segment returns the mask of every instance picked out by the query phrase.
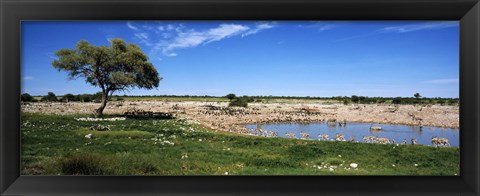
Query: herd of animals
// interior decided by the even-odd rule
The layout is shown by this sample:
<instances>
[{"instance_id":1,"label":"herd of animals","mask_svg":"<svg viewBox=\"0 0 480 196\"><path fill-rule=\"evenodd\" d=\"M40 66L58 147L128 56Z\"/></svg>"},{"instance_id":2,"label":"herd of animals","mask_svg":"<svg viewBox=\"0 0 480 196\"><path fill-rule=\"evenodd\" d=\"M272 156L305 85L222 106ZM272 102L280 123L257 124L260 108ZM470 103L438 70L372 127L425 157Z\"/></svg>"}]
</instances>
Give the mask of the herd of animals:
<instances>
[{"instance_id":1,"label":"herd of animals","mask_svg":"<svg viewBox=\"0 0 480 196\"><path fill-rule=\"evenodd\" d=\"M384 137L372 136L365 136L362 138L365 143L389 144L400 144L407 145L407 139L403 139L401 143L397 143L395 139L389 139ZM253 135L269 137L277 137L279 132L265 130L263 129L257 128L251 131ZM329 141L347 141L344 134L340 134L336 133L334 138L329 138L329 134L318 134L318 140ZM445 147L450 146L449 142L447 138L433 137L431 139L432 146L439 147ZM300 134L300 139L310 139L310 134L302 132ZM293 138L297 138L296 134L292 132L284 134L286 137ZM414 145L418 144L416 138L410 138L410 144ZM356 137L352 135L348 141L352 142L356 142Z\"/></svg>"}]
</instances>

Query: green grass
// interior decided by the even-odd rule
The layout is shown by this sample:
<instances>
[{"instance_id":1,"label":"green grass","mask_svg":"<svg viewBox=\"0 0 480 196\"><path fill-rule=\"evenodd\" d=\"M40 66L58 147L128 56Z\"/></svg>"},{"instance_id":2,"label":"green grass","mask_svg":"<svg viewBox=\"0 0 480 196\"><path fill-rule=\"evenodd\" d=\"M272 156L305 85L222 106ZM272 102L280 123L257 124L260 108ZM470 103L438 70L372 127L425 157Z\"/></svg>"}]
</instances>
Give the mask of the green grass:
<instances>
[{"instance_id":1,"label":"green grass","mask_svg":"<svg viewBox=\"0 0 480 196\"><path fill-rule=\"evenodd\" d=\"M23 114L21 128L22 136L22 174L65 175L224 175L227 171L229 175L450 175L459 174L459 148L436 148L425 146L402 145L398 146L389 145L323 141L311 141L282 138L264 138L216 132L182 120L128 119L124 121L108 122L78 122L73 118L86 116L78 115L63 116L59 115ZM96 124L110 125L111 131L91 131L89 127ZM348 169L351 163L358 163L358 169ZM84 135L92 133L94 137L87 140ZM328 167L336 167L333 171L329 171Z\"/></svg>"}]
</instances>

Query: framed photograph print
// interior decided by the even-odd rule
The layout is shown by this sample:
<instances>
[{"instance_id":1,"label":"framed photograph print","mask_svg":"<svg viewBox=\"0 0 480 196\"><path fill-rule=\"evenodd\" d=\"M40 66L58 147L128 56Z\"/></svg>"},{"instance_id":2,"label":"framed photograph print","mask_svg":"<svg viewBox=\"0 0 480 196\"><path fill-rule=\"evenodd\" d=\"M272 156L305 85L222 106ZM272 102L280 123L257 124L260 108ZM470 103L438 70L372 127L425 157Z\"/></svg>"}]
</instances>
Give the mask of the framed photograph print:
<instances>
[{"instance_id":1,"label":"framed photograph print","mask_svg":"<svg viewBox=\"0 0 480 196\"><path fill-rule=\"evenodd\" d=\"M477 0L331 1L251 0L121 1L96 0L88 1L15 1L5 0L1 2L0 131L0 195L479 195L479 142L480 6Z\"/></svg>"}]
</instances>

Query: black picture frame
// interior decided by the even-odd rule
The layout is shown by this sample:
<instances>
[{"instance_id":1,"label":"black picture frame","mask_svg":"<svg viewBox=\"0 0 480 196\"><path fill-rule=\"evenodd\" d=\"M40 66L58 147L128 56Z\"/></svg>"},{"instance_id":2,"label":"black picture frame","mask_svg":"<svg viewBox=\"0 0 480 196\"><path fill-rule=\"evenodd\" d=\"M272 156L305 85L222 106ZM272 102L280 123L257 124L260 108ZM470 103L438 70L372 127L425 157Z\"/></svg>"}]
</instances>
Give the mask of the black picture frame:
<instances>
[{"instance_id":1,"label":"black picture frame","mask_svg":"<svg viewBox=\"0 0 480 196\"><path fill-rule=\"evenodd\" d=\"M480 4L478 0L284 0L121 0L114 1L100 0L0 0L1 51L0 82L0 195L237 195L456 195L479 195L480 163L479 148L480 56ZM188 177L176 176L166 177L144 176L20 176L20 35L20 24L21 20L460 20L460 126L461 172L460 176L439 177L429 176L245 176L208 176Z\"/></svg>"}]
</instances>

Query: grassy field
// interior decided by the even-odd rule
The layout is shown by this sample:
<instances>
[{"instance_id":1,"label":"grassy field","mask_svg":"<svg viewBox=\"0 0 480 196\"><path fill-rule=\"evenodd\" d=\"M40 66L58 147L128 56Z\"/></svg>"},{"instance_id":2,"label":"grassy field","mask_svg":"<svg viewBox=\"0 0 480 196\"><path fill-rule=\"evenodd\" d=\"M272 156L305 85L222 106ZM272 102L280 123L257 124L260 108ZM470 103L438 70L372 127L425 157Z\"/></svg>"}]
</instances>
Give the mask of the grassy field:
<instances>
[{"instance_id":1,"label":"grassy field","mask_svg":"<svg viewBox=\"0 0 480 196\"><path fill-rule=\"evenodd\" d=\"M22 147L22 174L61 175L222 175L419 175L450 175L459 174L459 148L437 148L425 146L368 144L360 143L321 141L310 141L297 139L275 138L264 138L216 132L183 120L128 119L123 121L107 122L84 122L73 119L86 115L57 115L23 114L21 127ZM112 131L91 131L89 127L97 124L110 125ZM358 163L357 169L349 169L351 163ZM93 134L92 140L84 137L89 133Z\"/></svg>"}]
</instances>

